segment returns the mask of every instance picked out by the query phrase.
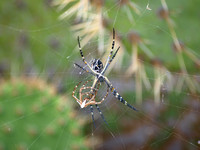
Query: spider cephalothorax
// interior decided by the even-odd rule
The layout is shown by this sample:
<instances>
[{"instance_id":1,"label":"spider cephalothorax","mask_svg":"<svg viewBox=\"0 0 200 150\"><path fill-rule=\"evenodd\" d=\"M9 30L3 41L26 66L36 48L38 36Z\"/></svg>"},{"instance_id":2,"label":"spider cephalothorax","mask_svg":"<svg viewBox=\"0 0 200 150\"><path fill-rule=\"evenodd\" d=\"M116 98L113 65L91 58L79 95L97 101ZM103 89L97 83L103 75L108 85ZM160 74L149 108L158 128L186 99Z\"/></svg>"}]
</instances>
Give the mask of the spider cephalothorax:
<instances>
[{"instance_id":1,"label":"spider cephalothorax","mask_svg":"<svg viewBox=\"0 0 200 150\"><path fill-rule=\"evenodd\" d=\"M99 73L102 71L103 67L103 63L98 59L93 59L92 62L92 69Z\"/></svg>"},{"instance_id":2,"label":"spider cephalothorax","mask_svg":"<svg viewBox=\"0 0 200 150\"><path fill-rule=\"evenodd\" d=\"M114 96L121 102L125 105L134 110L137 111L137 109L131 105L125 100L123 98L116 90L106 76L104 76L105 73L108 67L111 63L112 61L115 57L120 47L116 50L114 54L113 53L115 42L115 32L113 28L113 40L111 50L104 67L103 68L103 63L98 59L93 59L91 65L89 65L85 59L85 58L82 51L79 39L79 36L78 39L78 44L80 52L80 54L84 63L86 64L89 69L89 70L75 63L75 65L88 73L89 73L95 77L92 86L85 86L88 82L88 81L80 87L79 94L79 98L76 97L75 94L76 89L80 83L76 86L75 87L73 92L72 95L74 97L81 107L82 108L86 107L90 104L90 108L93 122L94 122L93 110L93 106L94 104L97 108L97 109L102 117L103 120L107 123L105 120L103 115L99 108L98 104L100 104L104 101L107 96L109 91L111 91ZM107 93L103 98L102 100L98 102L98 101L95 100L97 95L98 89L99 91L99 86L101 82L104 83L102 82L106 83L107 87ZM82 91L85 89L89 90L91 91Z\"/></svg>"}]
</instances>

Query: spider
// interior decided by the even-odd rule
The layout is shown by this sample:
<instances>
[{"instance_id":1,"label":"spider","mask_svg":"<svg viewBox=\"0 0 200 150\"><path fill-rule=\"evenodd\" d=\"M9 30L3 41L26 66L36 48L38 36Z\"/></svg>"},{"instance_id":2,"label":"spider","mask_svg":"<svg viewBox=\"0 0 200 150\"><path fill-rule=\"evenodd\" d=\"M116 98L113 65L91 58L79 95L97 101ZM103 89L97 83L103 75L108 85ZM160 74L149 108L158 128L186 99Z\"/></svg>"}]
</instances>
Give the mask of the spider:
<instances>
[{"instance_id":1,"label":"spider","mask_svg":"<svg viewBox=\"0 0 200 150\"><path fill-rule=\"evenodd\" d=\"M125 105L134 110L137 111L137 109L128 103L123 98L117 91L113 86L106 76L104 76L105 73L111 63L115 57L117 53L120 48L120 45L117 49L113 55L113 52L115 44L115 31L113 27L113 40L110 53L108 57L104 67L103 68L103 63L98 59L93 59L90 66L85 59L84 55L83 54L80 42L79 35L77 39L78 40L78 44L81 57L86 66L88 66L89 70L88 70L85 68L76 63L74 65L80 68L84 71L94 76L95 78L93 82L92 87L87 87L86 88L84 84L80 89L79 93L80 99L79 99L74 96L74 92L78 86L78 84L75 88L72 95L74 97L81 107L82 108L86 107L90 104L92 119L94 123L93 111L93 109L92 105L96 105L96 106L98 110L102 117L102 111L101 113L99 106L97 105L100 104L104 101L107 96L103 98L100 102L96 102L95 99L98 90L98 86L96 89L97 84L105 82L107 86L107 87L117 99ZM90 88L90 92L85 93L81 93L84 88L88 89ZM87 96L89 96L84 99L82 99L82 96L86 94ZM104 118L104 117L101 118L105 119Z\"/></svg>"}]
</instances>

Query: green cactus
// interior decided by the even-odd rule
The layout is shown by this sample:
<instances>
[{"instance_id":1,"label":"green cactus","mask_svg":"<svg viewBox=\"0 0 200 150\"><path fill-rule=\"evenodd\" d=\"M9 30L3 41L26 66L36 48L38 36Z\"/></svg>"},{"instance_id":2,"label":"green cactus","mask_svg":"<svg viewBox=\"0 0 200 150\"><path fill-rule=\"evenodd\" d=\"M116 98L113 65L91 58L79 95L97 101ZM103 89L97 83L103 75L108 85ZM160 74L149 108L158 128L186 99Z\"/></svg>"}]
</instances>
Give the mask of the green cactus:
<instances>
[{"instance_id":1,"label":"green cactus","mask_svg":"<svg viewBox=\"0 0 200 150\"><path fill-rule=\"evenodd\" d=\"M87 149L84 145L84 139L82 135L82 127L83 121L76 118L76 112L72 109L72 105L67 97L61 97L56 95L53 88L46 84L40 80L36 79L19 79L1 83L0 92L0 145L0 149L10 149L29 149L33 150L44 149Z\"/></svg>"}]
</instances>

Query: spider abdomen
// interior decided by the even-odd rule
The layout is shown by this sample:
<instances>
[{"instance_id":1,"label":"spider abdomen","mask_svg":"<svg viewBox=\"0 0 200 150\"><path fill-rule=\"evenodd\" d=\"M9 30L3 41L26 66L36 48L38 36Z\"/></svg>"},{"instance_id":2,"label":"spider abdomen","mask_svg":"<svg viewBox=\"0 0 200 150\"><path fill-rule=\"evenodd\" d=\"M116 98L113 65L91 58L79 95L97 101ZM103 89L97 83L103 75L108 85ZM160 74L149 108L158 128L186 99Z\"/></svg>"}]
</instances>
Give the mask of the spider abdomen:
<instances>
[{"instance_id":1,"label":"spider abdomen","mask_svg":"<svg viewBox=\"0 0 200 150\"><path fill-rule=\"evenodd\" d=\"M94 59L92 62L92 69L99 73L102 71L103 67L103 63L98 59Z\"/></svg>"}]
</instances>

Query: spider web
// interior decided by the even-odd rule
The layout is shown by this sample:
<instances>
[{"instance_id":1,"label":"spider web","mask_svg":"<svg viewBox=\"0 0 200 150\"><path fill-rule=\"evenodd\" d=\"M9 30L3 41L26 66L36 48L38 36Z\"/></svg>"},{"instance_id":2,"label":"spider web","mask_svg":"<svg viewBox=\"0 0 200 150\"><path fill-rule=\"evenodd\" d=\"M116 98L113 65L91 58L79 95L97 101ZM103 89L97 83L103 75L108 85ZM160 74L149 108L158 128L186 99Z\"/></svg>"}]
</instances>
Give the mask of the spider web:
<instances>
[{"instance_id":1,"label":"spider web","mask_svg":"<svg viewBox=\"0 0 200 150\"><path fill-rule=\"evenodd\" d=\"M117 70L115 74L115 67L111 67L106 74L115 88L119 91L120 95L131 104L139 109L139 113L131 110L122 104L110 93L106 101L99 106L109 126L105 124L95 109L95 127L93 126L89 108L80 109L76 101L71 98L73 87L80 81L86 81L93 78L79 69L73 67L74 62L84 66L79 55L76 39L71 31L66 31L65 27L71 24L67 21L59 21L55 18L53 23L47 23L44 27L40 26L31 26L30 28L26 22L19 24L8 24L5 22L0 23L2 33L1 40L2 43L1 50L2 75L7 78L9 77L16 78L22 76L30 76L38 78L44 78L51 82L55 83L59 92L63 93L75 103L77 112L80 116L85 118L86 124L84 128L86 143L93 149L157 149L161 148L172 149L183 149L183 145L187 145L186 149L199 149L199 129L199 121L198 117L200 108L199 98L198 94L194 94L182 88L178 93L173 88L170 92L168 88L168 83L164 82L162 87L164 92L161 92L161 103L155 104L153 96L153 91L149 91L151 96L144 97L141 104L136 104L136 95L134 91L136 87L133 78L128 78L124 72L130 65L126 59L118 72ZM155 23L150 24L142 21L153 13L150 11L155 9L158 4L146 0L142 5L142 14L138 17L136 17L134 25L125 30L129 31L134 27L139 28L140 25L146 25L146 32L151 33L158 29L168 38L172 37L166 28L164 29ZM98 50L97 45L100 39L93 39L84 46L83 50L85 57L88 62L97 57ZM121 18L127 18L118 2L105 11L105 14L114 9L115 11L111 17L113 21L112 26L119 30L120 28L116 27L117 23L121 21ZM34 149L48 126L55 123L56 117L52 117L51 121L46 123L46 125L27 147L29 149ZM22 123L26 118L30 118L32 114L27 114L23 117L17 117L3 122L0 126L2 130L0 135L4 136L2 132L5 125L9 125L13 126L17 123ZM11 46L3 44L4 40L9 40L11 36L15 37L13 45L17 47L13 50ZM55 140L55 150L64 137L64 129L59 134L59 138ZM98 93L99 100L105 95L106 86L102 85ZM181 73L174 71L169 71L172 75L178 78L182 77ZM149 62L139 59L142 62L149 68L155 67ZM14 103L15 99L20 99L22 96L15 96L9 99L10 103ZM109 41L112 36L111 34L105 34L105 41ZM152 83L157 79L153 78L151 73L148 78ZM56 8L51 8L55 16L58 14ZM10 69L6 72L8 61L11 61ZM114 66L120 65L120 62L113 61ZM71 144L67 140L63 149ZM105 47L110 47L110 43L106 42ZM168 60L163 55L159 53L164 60ZM185 76L193 77L192 73ZM47 49L43 51L39 51L36 49ZM121 34L122 37L126 37L126 34ZM29 40L27 43L27 35L29 35ZM45 107L40 110L45 112ZM127 58L132 59L126 53ZM196 72L196 78L200 78ZM195 53L198 58L200 54ZM9 49L9 53L4 52ZM23 97L31 96L28 94ZM4 144L0 142L0 146ZM14 145L17 143L9 143ZM114 71L110 71L112 68ZM163 74L165 77L167 74ZM42 35L45 37L40 37Z\"/></svg>"}]
</instances>

